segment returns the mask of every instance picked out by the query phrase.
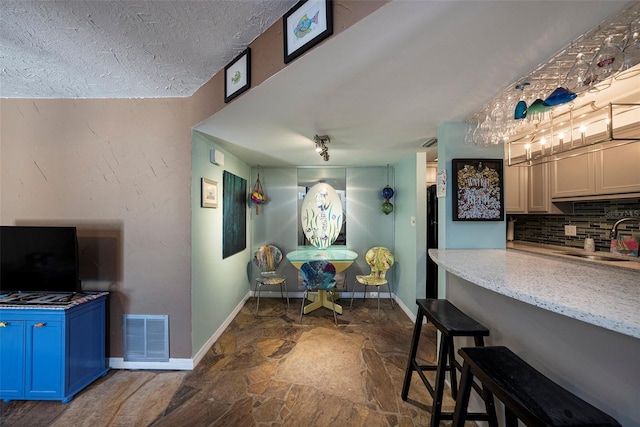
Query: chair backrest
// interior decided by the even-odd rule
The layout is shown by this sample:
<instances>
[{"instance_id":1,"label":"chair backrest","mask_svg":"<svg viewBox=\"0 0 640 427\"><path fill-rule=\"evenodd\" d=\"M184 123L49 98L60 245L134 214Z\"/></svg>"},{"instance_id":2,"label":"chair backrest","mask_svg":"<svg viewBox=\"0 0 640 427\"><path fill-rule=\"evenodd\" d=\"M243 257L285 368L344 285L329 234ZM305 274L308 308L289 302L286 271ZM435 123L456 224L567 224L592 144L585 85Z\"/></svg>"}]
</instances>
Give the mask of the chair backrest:
<instances>
[{"instance_id":1,"label":"chair backrest","mask_svg":"<svg viewBox=\"0 0 640 427\"><path fill-rule=\"evenodd\" d=\"M335 287L336 283L334 279L336 273L335 266L330 262L323 260L314 260L305 262L302 266L300 270L306 290L327 290Z\"/></svg>"},{"instance_id":2,"label":"chair backrest","mask_svg":"<svg viewBox=\"0 0 640 427\"><path fill-rule=\"evenodd\" d=\"M388 248L379 246L369 249L365 255L365 259L371 270L371 275L372 275L378 278L384 279L386 275L386 271L394 264L394 256Z\"/></svg>"},{"instance_id":3,"label":"chair backrest","mask_svg":"<svg viewBox=\"0 0 640 427\"><path fill-rule=\"evenodd\" d=\"M255 252L253 260L254 264L260 268L261 272L271 272L275 271L277 266L282 259L282 253L280 249L275 246L271 245L262 246Z\"/></svg>"}]
</instances>

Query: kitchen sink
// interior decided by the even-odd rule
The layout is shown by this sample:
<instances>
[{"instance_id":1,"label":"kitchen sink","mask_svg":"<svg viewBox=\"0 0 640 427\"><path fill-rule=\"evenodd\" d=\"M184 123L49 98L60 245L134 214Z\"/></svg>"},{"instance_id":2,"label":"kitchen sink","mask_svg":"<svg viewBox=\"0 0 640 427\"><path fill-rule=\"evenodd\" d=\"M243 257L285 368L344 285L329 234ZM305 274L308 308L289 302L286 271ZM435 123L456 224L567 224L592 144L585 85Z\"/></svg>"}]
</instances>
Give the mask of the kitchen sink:
<instances>
[{"instance_id":1,"label":"kitchen sink","mask_svg":"<svg viewBox=\"0 0 640 427\"><path fill-rule=\"evenodd\" d=\"M560 254L580 258L592 260L603 261L627 262L630 260L624 258L610 257L601 255L591 254L576 253L564 252L557 252Z\"/></svg>"}]
</instances>

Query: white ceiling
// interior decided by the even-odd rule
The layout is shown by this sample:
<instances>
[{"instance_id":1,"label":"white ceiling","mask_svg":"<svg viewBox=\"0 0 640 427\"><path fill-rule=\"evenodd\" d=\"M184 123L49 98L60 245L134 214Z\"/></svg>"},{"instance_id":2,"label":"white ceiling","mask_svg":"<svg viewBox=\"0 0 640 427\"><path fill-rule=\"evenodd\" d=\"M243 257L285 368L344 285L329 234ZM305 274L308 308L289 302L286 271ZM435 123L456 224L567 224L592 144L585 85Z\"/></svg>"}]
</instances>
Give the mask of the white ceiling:
<instances>
[{"instance_id":1,"label":"white ceiling","mask_svg":"<svg viewBox=\"0 0 640 427\"><path fill-rule=\"evenodd\" d=\"M462 120L506 86L525 75L583 33L625 6L626 1L451 1L395 0L340 34L330 38L310 52L289 64L284 70L234 100L221 111L196 128L214 137L222 146L250 164L263 166L328 165L386 165L421 149L422 142L436 135L438 123ZM0 97L34 97L47 92L52 97L144 97L189 96L296 2L292 1L112 1L29 2L1 0ZM330 162L325 162L313 151L313 135L330 135Z\"/></svg>"}]
</instances>

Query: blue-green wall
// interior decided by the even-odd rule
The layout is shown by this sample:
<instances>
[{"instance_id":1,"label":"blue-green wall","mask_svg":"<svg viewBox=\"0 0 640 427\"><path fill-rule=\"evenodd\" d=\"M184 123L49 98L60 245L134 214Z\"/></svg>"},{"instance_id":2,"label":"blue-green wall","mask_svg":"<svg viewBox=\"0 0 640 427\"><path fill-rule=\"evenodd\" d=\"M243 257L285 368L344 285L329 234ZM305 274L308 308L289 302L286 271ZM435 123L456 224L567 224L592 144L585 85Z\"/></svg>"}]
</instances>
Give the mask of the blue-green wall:
<instances>
[{"instance_id":1,"label":"blue-green wall","mask_svg":"<svg viewBox=\"0 0 640 427\"><path fill-rule=\"evenodd\" d=\"M406 157L399 162L395 164L396 176L395 217L395 248L396 262L395 271L397 279L397 283L394 289L397 296L415 315L417 311L416 298L425 298L426 292L426 180L426 153L418 153ZM412 218L415 218L415 225L412 224Z\"/></svg>"},{"instance_id":2,"label":"blue-green wall","mask_svg":"<svg viewBox=\"0 0 640 427\"><path fill-rule=\"evenodd\" d=\"M222 179L223 171L228 171L247 180L247 187L251 189L250 167L217 145L211 137L194 131L192 145L192 166L191 199L192 213L191 236L191 259L192 279L191 290L192 320L192 355L196 354L225 322L247 293L248 285L246 270L250 257L250 234L249 215L247 215L247 249L222 260ZM201 208L201 177L203 177L219 182L219 208ZM209 149L221 150L225 156L225 166L218 166L209 162Z\"/></svg>"},{"instance_id":3,"label":"blue-green wall","mask_svg":"<svg viewBox=\"0 0 640 427\"><path fill-rule=\"evenodd\" d=\"M502 249L506 248L506 221L453 221L452 192L452 160L456 158L487 158L504 159L504 148L502 144L487 147L465 144L464 139L467 128L465 123L449 123L442 123L438 128L438 171L445 169L447 175L446 196L438 199L438 223L439 249L462 249L495 248ZM446 292L445 271L440 267L438 278L438 294L440 298L445 298Z\"/></svg>"},{"instance_id":4,"label":"blue-green wall","mask_svg":"<svg viewBox=\"0 0 640 427\"><path fill-rule=\"evenodd\" d=\"M446 197L438 199L439 235L444 237L439 239L439 248L446 248L450 249L459 248L506 248L505 228L505 221L453 221L452 197L452 160L456 158L483 158L504 159L504 145L483 146L464 144L464 137L468 126L464 123L443 123L438 128L438 171L446 168L447 178L447 186Z\"/></svg>"}]
</instances>

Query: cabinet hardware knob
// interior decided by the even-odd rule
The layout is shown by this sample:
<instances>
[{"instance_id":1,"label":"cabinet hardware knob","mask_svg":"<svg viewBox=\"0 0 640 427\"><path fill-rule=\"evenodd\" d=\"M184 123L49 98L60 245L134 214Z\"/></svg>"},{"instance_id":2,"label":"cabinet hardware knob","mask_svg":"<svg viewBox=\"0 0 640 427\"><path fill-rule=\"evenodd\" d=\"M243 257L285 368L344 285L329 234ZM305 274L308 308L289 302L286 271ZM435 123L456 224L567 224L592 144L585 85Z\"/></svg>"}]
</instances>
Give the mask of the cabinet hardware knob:
<instances>
[{"instance_id":1,"label":"cabinet hardware knob","mask_svg":"<svg viewBox=\"0 0 640 427\"><path fill-rule=\"evenodd\" d=\"M9 324L5 322L0 322L0 327L5 327Z\"/></svg>"},{"instance_id":2,"label":"cabinet hardware knob","mask_svg":"<svg viewBox=\"0 0 640 427\"><path fill-rule=\"evenodd\" d=\"M34 327L39 328L43 327L47 324L43 322L40 323L38 323L34 325Z\"/></svg>"}]
</instances>

